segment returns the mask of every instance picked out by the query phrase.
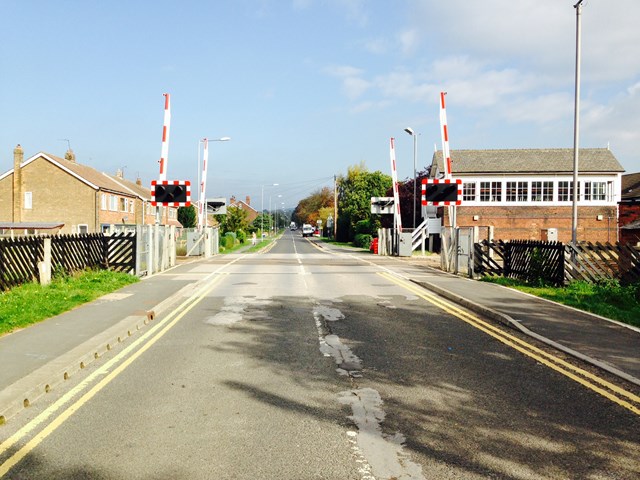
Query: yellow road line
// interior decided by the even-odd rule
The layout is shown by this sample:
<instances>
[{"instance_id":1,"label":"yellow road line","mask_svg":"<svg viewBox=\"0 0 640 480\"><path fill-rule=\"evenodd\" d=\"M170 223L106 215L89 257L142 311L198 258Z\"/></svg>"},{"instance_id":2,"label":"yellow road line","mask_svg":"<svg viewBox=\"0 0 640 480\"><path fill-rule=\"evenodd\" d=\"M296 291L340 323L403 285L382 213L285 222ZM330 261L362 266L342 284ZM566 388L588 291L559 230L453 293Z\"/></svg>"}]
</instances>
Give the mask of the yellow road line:
<instances>
[{"instance_id":1,"label":"yellow road line","mask_svg":"<svg viewBox=\"0 0 640 480\"><path fill-rule=\"evenodd\" d=\"M88 387L91 382L100 376L107 375L89 391L64 411L0 466L0 477L4 476L10 469L18 463L71 416L124 370L163 336L209 293L215 288L222 275L215 276L212 282L200 289L174 310L164 319L78 385L67 393L28 424L0 445L0 455L1 455L44 422L72 398ZM144 345L110 373L110 369L123 359L134 349L149 339ZM155 337L148 339L161 329Z\"/></svg>"},{"instance_id":2,"label":"yellow road line","mask_svg":"<svg viewBox=\"0 0 640 480\"><path fill-rule=\"evenodd\" d=\"M427 295L416 285L407 282L385 272L378 272L379 275L408 290L445 311L493 337L505 344L581 384L640 416L640 408L614 395L608 391L578 376L578 374L636 403L640 403L639 397L593 374L571 364L522 340L439 298L432 295Z\"/></svg>"}]
</instances>

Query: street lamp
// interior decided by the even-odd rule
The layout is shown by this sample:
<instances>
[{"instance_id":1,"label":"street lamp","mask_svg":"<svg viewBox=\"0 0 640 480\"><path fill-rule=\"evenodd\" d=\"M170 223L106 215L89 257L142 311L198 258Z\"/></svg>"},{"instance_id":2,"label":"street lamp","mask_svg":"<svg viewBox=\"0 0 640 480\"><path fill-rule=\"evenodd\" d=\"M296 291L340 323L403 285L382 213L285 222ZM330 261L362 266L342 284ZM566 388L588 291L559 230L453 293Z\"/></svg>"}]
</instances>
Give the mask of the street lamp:
<instances>
[{"instance_id":1,"label":"street lamp","mask_svg":"<svg viewBox=\"0 0 640 480\"><path fill-rule=\"evenodd\" d=\"M574 120L574 143L573 147L574 151L573 166L573 188L572 211L572 243L576 245L577 241L578 207L577 208L579 188L578 187L579 142L579 118L580 96L580 76L581 54L581 13L583 0L579 0L574 6L576 10L576 53L575 76L575 97Z\"/></svg>"},{"instance_id":2,"label":"street lamp","mask_svg":"<svg viewBox=\"0 0 640 480\"><path fill-rule=\"evenodd\" d=\"M265 186L268 187L274 187L279 185L278 183L275 183L267 185L262 185L261 188L261 235L264 235L264 190Z\"/></svg>"},{"instance_id":3,"label":"street lamp","mask_svg":"<svg viewBox=\"0 0 640 480\"><path fill-rule=\"evenodd\" d=\"M414 150L413 157L414 176L413 193L413 228L416 229L416 174L417 152L417 140L418 134L413 131L409 126L403 130L413 137Z\"/></svg>"},{"instance_id":4,"label":"street lamp","mask_svg":"<svg viewBox=\"0 0 640 480\"><path fill-rule=\"evenodd\" d=\"M231 140L231 138L226 136L216 139L207 139L206 137L198 141L198 182L199 186L198 203L198 229L200 230L205 226L207 217L206 214L206 185L208 161L208 143L214 141L223 142ZM202 179L200 176L200 143L204 144L204 148L202 172Z\"/></svg>"}]
</instances>

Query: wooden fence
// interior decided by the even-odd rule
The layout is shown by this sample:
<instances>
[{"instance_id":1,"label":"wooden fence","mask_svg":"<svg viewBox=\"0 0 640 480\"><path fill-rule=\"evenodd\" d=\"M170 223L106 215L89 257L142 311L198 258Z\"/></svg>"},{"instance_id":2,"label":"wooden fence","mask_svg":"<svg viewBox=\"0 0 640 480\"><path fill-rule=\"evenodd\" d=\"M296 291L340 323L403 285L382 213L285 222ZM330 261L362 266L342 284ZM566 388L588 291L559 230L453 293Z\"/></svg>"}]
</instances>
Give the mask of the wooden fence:
<instances>
[{"instance_id":1,"label":"wooden fence","mask_svg":"<svg viewBox=\"0 0 640 480\"><path fill-rule=\"evenodd\" d=\"M38 263L44 260L44 238L51 238L52 273L63 272L69 273L87 268L109 268L120 271L131 272L135 270L136 247L135 234L119 234L108 236L101 234L80 234L76 235L60 235L48 237L21 237L14 239L0 239L0 290L6 290L12 287L39 279Z\"/></svg>"},{"instance_id":2,"label":"wooden fence","mask_svg":"<svg viewBox=\"0 0 640 480\"><path fill-rule=\"evenodd\" d=\"M519 241L484 241L474 244L474 274L502 276L528 280L543 278L559 285L578 280L593 282L605 280L617 280L624 284L640 282L640 252L631 245L583 242L576 244L563 244L559 242Z\"/></svg>"}]
</instances>

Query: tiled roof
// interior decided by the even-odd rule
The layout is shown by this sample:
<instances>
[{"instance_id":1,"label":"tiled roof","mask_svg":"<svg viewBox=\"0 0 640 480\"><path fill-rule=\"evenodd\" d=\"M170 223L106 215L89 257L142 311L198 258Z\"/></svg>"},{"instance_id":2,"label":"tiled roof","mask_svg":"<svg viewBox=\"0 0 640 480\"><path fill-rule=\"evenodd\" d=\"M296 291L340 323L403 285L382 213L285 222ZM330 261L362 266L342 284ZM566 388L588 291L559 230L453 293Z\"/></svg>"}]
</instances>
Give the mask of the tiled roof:
<instances>
[{"instance_id":1,"label":"tiled roof","mask_svg":"<svg viewBox=\"0 0 640 480\"><path fill-rule=\"evenodd\" d=\"M640 198L640 173L632 173L634 174L622 175L622 183L621 196L623 200L626 199Z\"/></svg>"},{"instance_id":2,"label":"tiled roof","mask_svg":"<svg viewBox=\"0 0 640 480\"><path fill-rule=\"evenodd\" d=\"M545 173L568 174L573 172L573 148L564 149L507 149L485 150L451 150L452 174L496 174L515 173L519 174L532 173ZM588 173L622 173L624 169L609 149L603 148L598 149L579 149L579 172L583 174ZM443 164L442 151L436 151L433 157L436 161L440 172L444 171Z\"/></svg>"},{"instance_id":3,"label":"tiled roof","mask_svg":"<svg viewBox=\"0 0 640 480\"><path fill-rule=\"evenodd\" d=\"M106 176L126 189L140 198L146 201L151 201L152 198L151 193L151 186L146 187L143 185L139 185L136 183L129 180L105 173L102 174Z\"/></svg>"}]
</instances>

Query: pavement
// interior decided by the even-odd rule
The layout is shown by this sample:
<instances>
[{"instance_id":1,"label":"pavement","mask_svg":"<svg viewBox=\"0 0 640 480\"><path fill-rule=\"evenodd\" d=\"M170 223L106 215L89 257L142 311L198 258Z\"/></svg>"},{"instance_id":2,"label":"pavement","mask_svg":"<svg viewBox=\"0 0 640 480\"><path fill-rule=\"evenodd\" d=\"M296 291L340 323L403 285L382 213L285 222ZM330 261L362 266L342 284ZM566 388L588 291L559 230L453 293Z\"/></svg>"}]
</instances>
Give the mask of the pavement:
<instances>
[{"instance_id":1,"label":"pavement","mask_svg":"<svg viewBox=\"0 0 640 480\"><path fill-rule=\"evenodd\" d=\"M196 283L206 276L199 267L204 260L196 260L179 264L171 269L128 286L92 302L0 338L0 425L56 386L151 322L169 308L193 292ZM640 387L640 329L632 327L493 284L475 281L443 272L421 257L399 258L364 255L375 263L378 258L410 265L409 279L425 288L479 314L519 330L551 346L588 362Z\"/></svg>"}]
</instances>

